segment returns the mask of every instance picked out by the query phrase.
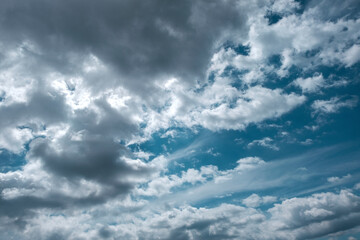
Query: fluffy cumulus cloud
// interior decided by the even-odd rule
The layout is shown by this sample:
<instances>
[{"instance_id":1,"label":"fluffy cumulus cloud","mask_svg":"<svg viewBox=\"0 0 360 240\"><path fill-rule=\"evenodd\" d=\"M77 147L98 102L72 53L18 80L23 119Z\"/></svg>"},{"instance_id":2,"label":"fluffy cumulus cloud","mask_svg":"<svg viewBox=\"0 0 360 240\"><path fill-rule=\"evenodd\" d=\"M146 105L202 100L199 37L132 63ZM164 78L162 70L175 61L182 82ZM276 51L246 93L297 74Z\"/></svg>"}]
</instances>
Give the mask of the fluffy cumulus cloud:
<instances>
[{"instance_id":1,"label":"fluffy cumulus cloud","mask_svg":"<svg viewBox=\"0 0 360 240\"><path fill-rule=\"evenodd\" d=\"M349 184L359 180L356 163L349 160L352 155L344 156L344 167L340 168L329 156L329 162L334 165L326 171L318 171L323 151L331 152L331 147L298 157L285 155L292 151L295 155L314 145L324 147L321 136L303 135L308 127L330 114L340 114L346 110L358 110L360 35L359 5L355 0L335 1L330 7L327 1L265 0L177 1L155 0L92 1L1 0L0 8L0 239L273 239L306 239L359 232L360 202L358 187L350 188ZM241 138L245 146L227 144ZM286 143L300 146L288 150ZM307 181L316 181L317 186L309 186ZM264 147L273 150L264 155ZM315 155L319 164L312 163Z\"/></svg>"},{"instance_id":2,"label":"fluffy cumulus cloud","mask_svg":"<svg viewBox=\"0 0 360 240\"><path fill-rule=\"evenodd\" d=\"M292 229L296 229L293 233L299 238L312 238L339 231L351 228L357 225L356 223L359 217L359 196L355 195L347 190L342 190L339 194L329 193L323 193L315 194L308 198L298 198L289 199L279 204L275 204L275 206L268 211L272 214L273 221L272 223L275 229L284 229L285 232Z\"/></svg>"},{"instance_id":3,"label":"fluffy cumulus cloud","mask_svg":"<svg viewBox=\"0 0 360 240\"><path fill-rule=\"evenodd\" d=\"M302 90L304 92L314 92L319 90L324 84L324 79L322 75L317 75L319 76L310 77L305 79L301 78L296 79L294 83L295 85L299 86Z\"/></svg>"}]
</instances>

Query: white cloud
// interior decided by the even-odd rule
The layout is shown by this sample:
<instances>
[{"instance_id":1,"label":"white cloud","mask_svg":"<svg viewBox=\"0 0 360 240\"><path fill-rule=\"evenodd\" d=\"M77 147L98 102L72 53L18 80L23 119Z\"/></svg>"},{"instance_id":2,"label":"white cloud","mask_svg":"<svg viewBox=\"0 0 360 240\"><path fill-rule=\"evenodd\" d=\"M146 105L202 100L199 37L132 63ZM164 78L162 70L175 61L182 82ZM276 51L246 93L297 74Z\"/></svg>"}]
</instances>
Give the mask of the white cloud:
<instances>
[{"instance_id":1,"label":"white cloud","mask_svg":"<svg viewBox=\"0 0 360 240\"><path fill-rule=\"evenodd\" d=\"M317 100L312 104L312 108L313 108L315 113L334 113L338 112L340 108L352 108L356 106L358 102L358 97L354 96L348 99L343 99L338 97L334 97L329 100Z\"/></svg>"},{"instance_id":2,"label":"white cloud","mask_svg":"<svg viewBox=\"0 0 360 240\"><path fill-rule=\"evenodd\" d=\"M169 194L173 188L182 186L184 184L188 183L194 185L198 183L202 183L208 181L212 179L221 173L216 166L209 165L207 166L202 166L199 170L191 168L187 169L186 171L182 171L180 176L175 174L169 175L159 176L154 178L146 184L146 187L140 188L135 190L135 194L139 195L150 196L161 196L165 194Z\"/></svg>"},{"instance_id":3,"label":"white cloud","mask_svg":"<svg viewBox=\"0 0 360 240\"><path fill-rule=\"evenodd\" d=\"M257 123L264 120L278 117L291 110L305 101L305 97L294 94L285 94L279 89L274 90L258 86L251 88L240 95L234 102L232 107L229 103L223 103L213 108L208 108L198 112L194 112L195 123L197 123L206 128L211 130L230 129L243 129L250 123Z\"/></svg>"},{"instance_id":4,"label":"white cloud","mask_svg":"<svg viewBox=\"0 0 360 240\"><path fill-rule=\"evenodd\" d=\"M165 138L169 137L174 138L175 137L177 133L176 130L170 130L166 131L163 135L162 133L161 138Z\"/></svg>"},{"instance_id":5,"label":"white cloud","mask_svg":"<svg viewBox=\"0 0 360 240\"><path fill-rule=\"evenodd\" d=\"M219 152L214 152L214 148L210 148L205 152L215 157L217 157L221 155Z\"/></svg>"},{"instance_id":6,"label":"white cloud","mask_svg":"<svg viewBox=\"0 0 360 240\"><path fill-rule=\"evenodd\" d=\"M254 168L261 165L265 164L265 161L258 157L247 157L245 158L239 159L237 162L238 165L236 166L235 170L240 171L242 171Z\"/></svg>"},{"instance_id":7,"label":"white cloud","mask_svg":"<svg viewBox=\"0 0 360 240\"><path fill-rule=\"evenodd\" d=\"M149 160L150 157L153 156L154 156L154 154L147 152L141 151L137 151L132 153L137 157L142 159Z\"/></svg>"},{"instance_id":8,"label":"white cloud","mask_svg":"<svg viewBox=\"0 0 360 240\"><path fill-rule=\"evenodd\" d=\"M354 44L354 45L344 52L344 62L345 62L347 67L349 67L353 65L359 61L360 59L360 46L356 44Z\"/></svg>"},{"instance_id":9,"label":"white cloud","mask_svg":"<svg viewBox=\"0 0 360 240\"><path fill-rule=\"evenodd\" d=\"M327 178L327 181L331 183L341 183L345 181L350 178L351 178L351 174L348 174L342 177L337 177L335 176Z\"/></svg>"},{"instance_id":10,"label":"white cloud","mask_svg":"<svg viewBox=\"0 0 360 240\"><path fill-rule=\"evenodd\" d=\"M257 140L255 140L249 143L247 146L250 148L256 145L259 146L260 146L271 149L277 151L279 151L279 147L276 146L273 142L274 142L273 139L269 138L270 137L265 137L265 138Z\"/></svg>"},{"instance_id":11,"label":"white cloud","mask_svg":"<svg viewBox=\"0 0 360 240\"><path fill-rule=\"evenodd\" d=\"M293 0L277 0L279 1L274 1L273 5L270 6L271 10L277 13L283 14L287 14L292 13L297 9L301 7L300 6L299 2L297 2Z\"/></svg>"},{"instance_id":12,"label":"white cloud","mask_svg":"<svg viewBox=\"0 0 360 240\"><path fill-rule=\"evenodd\" d=\"M283 230L289 234L290 234L291 238L302 239L318 237L322 236L342 230L347 230L356 226L360 216L359 208L360 204L360 197L347 190L343 190L338 194L329 192L316 194L306 198L294 198L283 201L281 204L276 204L273 208L269 209L269 212L272 216L269 224L275 231L279 231Z\"/></svg>"},{"instance_id":13,"label":"white cloud","mask_svg":"<svg viewBox=\"0 0 360 240\"><path fill-rule=\"evenodd\" d=\"M336 21L326 21L319 16L324 13L324 9L330 7L322 1L321 4L312 4L313 6L305 9L304 13L299 15L282 13L282 9L276 10L277 6L293 6L286 9L291 11L297 7L298 2L288 1L275 1L272 7L275 13L278 11L283 17L280 21L270 26L264 17L255 15L249 19L249 31L246 38L241 42L250 46L251 48L249 56L237 55L232 49L228 50L222 50L215 54L212 60L212 70L222 72L229 66L242 70L249 71L249 76L255 76L251 79L246 79L246 74L240 80L247 84L264 81L264 75L275 71L281 78L289 75L288 71L293 65L307 70L314 69L321 65L332 66L339 64L349 67L358 61L358 44L355 44L358 40L360 29L360 20L341 18ZM278 70L268 66L268 58L274 55L281 55L281 62ZM351 9L352 3L340 3L333 6L342 5L342 12ZM341 11L338 9L334 9L334 12Z\"/></svg>"},{"instance_id":14,"label":"white cloud","mask_svg":"<svg viewBox=\"0 0 360 240\"><path fill-rule=\"evenodd\" d=\"M242 200L242 202L245 206L250 207L255 207L255 208L260 206L264 204L268 204L277 201L277 197L271 196L264 196L262 197L254 193L248 197Z\"/></svg>"},{"instance_id":15,"label":"white cloud","mask_svg":"<svg viewBox=\"0 0 360 240\"><path fill-rule=\"evenodd\" d=\"M306 78L299 78L294 81L294 84L302 89L302 92L307 93L311 93L315 92L319 90L324 86L325 82L324 78L323 78L322 74L320 74L312 77Z\"/></svg>"},{"instance_id":16,"label":"white cloud","mask_svg":"<svg viewBox=\"0 0 360 240\"><path fill-rule=\"evenodd\" d=\"M305 145L310 145L314 143L314 141L313 140L308 138L309 139L304 140L306 141L301 141L300 144Z\"/></svg>"},{"instance_id":17,"label":"white cloud","mask_svg":"<svg viewBox=\"0 0 360 240\"><path fill-rule=\"evenodd\" d=\"M19 154L20 152L25 150L24 145L24 144L29 142L32 138L33 140L33 135L30 129L26 128L7 128L2 130L0 134L0 148L3 148L14 153Z\"/></svg>"},{"instance_id":18,"label":"white cloud","mask_svg":"<svg viewBox=\"0 0 360 240\"><path fill-rule=\"evenodd\" d=\"M220 171L217 166L211 165L202 166L198 169L189 168L185 171L182 171L181 174L175 174L167 175L161 172L158 176L154 177L143 186L135 190L135 195L154 196L162 196L171 193L173 188L184 186L184 184L190 184L194 186L200 183L218 183L225 182L231 180L234 176L257 168L262 166L266 164L265 161L258 157L247 157L238 160L236 168L225 170ZM265 199L264 201L266 202L266 196Z\"/></svg>"}]
</instances>

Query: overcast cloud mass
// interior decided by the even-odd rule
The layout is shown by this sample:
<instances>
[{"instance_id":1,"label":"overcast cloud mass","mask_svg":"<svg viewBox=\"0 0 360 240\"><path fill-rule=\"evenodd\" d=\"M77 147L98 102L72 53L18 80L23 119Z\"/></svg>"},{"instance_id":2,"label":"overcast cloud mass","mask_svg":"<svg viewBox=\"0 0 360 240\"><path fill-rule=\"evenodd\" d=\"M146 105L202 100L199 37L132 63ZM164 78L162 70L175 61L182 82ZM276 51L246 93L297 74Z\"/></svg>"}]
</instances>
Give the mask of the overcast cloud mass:
<instances>
[{"instance_id":1,"label":"overcast cloud mass","mask_svg":"<svg viewBox=\"0 0 360 240\"><path fill-rule=\"evenodd\" d=\"M101 0L0 0L0 239L34 240L153 239L183 240L264 239L360 239L360 3L356 0L179 0Z\"/></svg>"}]
</instances>

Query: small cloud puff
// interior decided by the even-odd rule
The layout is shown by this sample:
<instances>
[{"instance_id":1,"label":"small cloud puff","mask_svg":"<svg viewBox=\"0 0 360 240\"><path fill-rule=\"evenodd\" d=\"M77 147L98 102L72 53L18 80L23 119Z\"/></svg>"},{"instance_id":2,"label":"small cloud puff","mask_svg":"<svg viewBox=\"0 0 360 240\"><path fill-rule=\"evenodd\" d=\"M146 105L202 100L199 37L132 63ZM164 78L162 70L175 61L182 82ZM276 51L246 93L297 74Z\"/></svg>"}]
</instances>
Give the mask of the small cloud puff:
<instances>
[{"instance_id":1,"label":"small cloud puff","mask_svg":"<svg viewBox=\"0 0 360 240\"><path fill-rule=\"evenodd\" d=\"M272 203L276 201L277 201L277 197L273 196L262 196L262 197L254 193L248 197L242 200L242 203L248 207L258 207L262 205Z\"/></svg>"},{"instance_id":2,"label":"small cloud puff","mask_svg":"<svg viewBox=\"0 0 360 240\"><path fill-rule=\"evenodd\" d=\"M274 144L274 140L268 137L265 137L265 138L257 140L255 140L251 142L247 145L249 149L250 148L254 146L260 146L271 149L277 151L281 150L279 148L279 147Z\"/></svg>"}]
</instances>

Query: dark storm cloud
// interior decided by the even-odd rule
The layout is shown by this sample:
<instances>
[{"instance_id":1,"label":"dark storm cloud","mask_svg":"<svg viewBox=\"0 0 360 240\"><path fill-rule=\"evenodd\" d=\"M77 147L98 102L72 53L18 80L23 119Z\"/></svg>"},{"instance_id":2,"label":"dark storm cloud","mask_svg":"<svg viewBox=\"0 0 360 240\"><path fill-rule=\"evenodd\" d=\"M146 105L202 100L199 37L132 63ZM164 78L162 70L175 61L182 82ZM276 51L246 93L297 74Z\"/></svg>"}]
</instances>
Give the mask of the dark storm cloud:
<instances>
[{"instance_id":1,"label":"dark storm cloud","mask_svg":"<svg viewBox=\"0 0 360 240\"><path fill-rule=\"evenodd\" d=\"M22 230L26 227L28 219L33 217L37 215L36 210L41 209L47 208L48 209L59 210L64 208L64 203L60 199L42 198L31 196L25 196L19 197L12 199L3 199L0 195L0 222L4 222L3 219L5 219L5 223L9 225L7 230L11 229L14 227L17 229Z\"/></svg>"},{"instance_id":2,"label":"dark storm cloud","mask_svg":"<svg viewBox=\"0 0 360 240\"><path fill-rule=\"evenodd\" d=\"M246 23L245 16L233 1L167 1L163 0L149 1L131 0L115 1L111 0L99 1L86 1L82 0L68 1L56 1L34 0L25 2L17 0L13 1L5 0L0 2L0 28L2 33L1 40L7 44L18 44L25 40L33 41L41 50L39 57L45 62L52 64L57 71L77 71L76 67L70 64L69 56L77 53L79 57L90 52L111 64L123 76L137 83L150 84L147 80L157 76L172 75L181 76L190 80L203 74L205 70L216 42L222 35L229 31L238 32Z\"/></svg>"},{"instance_id":3,"label":"dark storm cloud","mask_svg":"<svg viewBox=\"0 0 360 240\"><path fill-rule=\"evenodd\" d=\"M49 184L71 183L74 189L81 190L81 181L86 180L99 185L102 189L80 196L69 196L54 189L44 190L39 182L27 183L22 180L4 181L0 183L0 191L10 188L29 189L45 191L41 197L25 196L15 197L11 199L1 199L0 217L7 216L16 221L19 217L24 218L33 216L37 209L57 209L71 209L75 207L89 207L106 202L115 197L124 196L134 188L137 182L127 178L145 178L156 172L155 168L139 161L131 160L124 160L123 156L128 158L131 154L125 146L114 140L115 136L118 140L128 139L137 129L137 125L123 113L111 107L105 99L94 100L93 106L97 109L76 110L72 113L67 107L63 96L47 91L46 85L43 92L35 88L30 95L27 103L15 103L0 107L0 127L15 126L26 126L30 128L37 128L31 124L40 122L46 127L55 124L64 123L70 128L64 136L57 139L56 144L50 139L39 136L30 143L26 156L28 163L39 160L42 168L50 175ZM60 132L63 128L54 130ZM25 224L27 220L21 220ZM73 139L76 134L77 139Z\"/></svg>"},{"instance_id":4,"label":"dark storm cloud","mask_svg":"<svg viewBox=\"0 0 360 240\"><path fill-rule=\"evenodd\" d=\"M5 222L8 226L8 230L23 231L27 225L29 221L38 215L38 210L43 210L60 211L65 211L68 209L80 209L89 208L106 202L110 199L128 192L133 186L128 183L118 184L116 186L104 186L98 195L93 194L83 197L71 197L55 193L49 193L45 196L41 197L29 196L22 196L9 199L4 199L0 196L0 222Z\"/></svg>"},{"instance_id":5,"label":"dark storm cloud","mask_svg":"<svg viewBox=\"0 0 360 240\"><path fill-rule=\"evenodd\" d=\"M15 123L20 124L24 123L30 120L41 120L44 124L51 123L58 123L67 119L68 111L66 107L65 102L63 97L57 94L51 94L47 92L36 91L29 97L29 101L24 103L16 103L6 106L0 106L0 127L11 125Z\"/></svg>"},{"instance_id":6,"label":"dark storm cloud","mask_svg":"<svg viewBox=\"0 0 360 240\"><path fill-rule=\"evenodd\" d=\"M7 216L14 221L21 218L25 224L26 220L36 215L37 215L36 209L45 209L58 210L75 209L90 207L107 202L108 200L126 194L133 186L129 183L120 183L109 186L103 186L100 193L96 194L92 193L86 196L80 197L70 197L60 193L56 193L54 188L52 192L47 192L46 196L39 197L33 196L21 196L9 199L0 198L0 218ZM80 190L81 186L78 186L77 191ZM1 185L0 190L3 190Z\"/></svg>"},{"instance_id":7,"label":"dark storm cloud","mask_svg":"<svg viewBox=\"0 0 360 240\"><path fill-rule=\"evenodd\" d=\"M77 110L72 114L66 109L64 100L62 96L49 94L45 92L35 91L30 97L28 103L16 103L0 108L0 117L1 121L0 126L28 124L33 121L38 121L46 125L62 122L69 124L69 130L65 136L59 138L56 144L50 139L40 137L31 141L26 157L29 163L40 159L42 168L50 175L49 184L70 182L74 189L81 190L81 181L86 180L100 185L101 189L82 196L69 196L54 189L48 190L42 190L41 184L23 182L23 180L4 181L0 183L0 191L9 188L32 189L46 192L40 197L28 196L15 197L11 199L0 199L0 217L8 216L14 221L21 218L22 223L26 224L28 218L36 214L36 209L71 209L75 207L89 207L106 202L115 197L124 196L132 190L137 183L127 178L146 178L156 171L154 167L138 162L125 161L123 157L129 156L131 152L123 145L113 140L115 136L121 139L126 139L138 128L120 112L110 107L104 99L97 99L94 104L99 112L92 110ZM72 139L79 132L79 140Z\"/></svg>"},{"instance_id":8,"label":"dark storm cloud","mask_svg":"<svg viewBox=\"0 0 360 240\"><path fill-rule=\"evenodd\" d=\"M72 116L68 115L67 121L71 124L69 130L64 136L57 139L56 143L49 139L45 138L38 138L33 140L29 146L30 149L26 156L29 162L40 160L42 167L51 177L50 181L71 183L73 187L81 188L81 181L86 180L100 185L101 189L90 193L84 196L75 196L71 197L55 191L50 191L43 197L42 201L56 201L65 208L72 208L76 206L82 207L96 205L102 203L119 196L124 196L134 188L139 179L148 177L156 171L155 167L151 166L139 161L123 158L132 155L126 147L113 139L115 135L122 140L134 131L133 125L123 116L117 111L111 108L108 104L101 100L98 100L94 102L100 112L100 114L90 110L77 110ZM74 134L79 134L74 140ZM36 207L41 208L41 202ZM137 181L132 180L128 178L135 178ZM47 208L46 203L42 207ZM29 209L33 208L32 204Z\"/></svg>"},{"instance_id":9,"label":"dark storm cloud","mask_svg":"<svg viewBox=\"0 0 360 240\"><path fill-rule=\"evenodd\" d=\"M44 208L52 208L54 209L59 208L63 206L60 202L55 200L43 199L36 197L28 196L24 196L9 200L7 200L0 198L0 216L19 217L27 215L31 213L31 209Z\"/></svg>"},{"instance_id":10,"label":"dark storm cloud","mask_svg":"<svg viewBox=\"0 0 360 240\"><path fill-rule=\"evenodd\" d=\"M33 141L30 145L30 151L27 156L29 161L40 159L44 169L52 177L46 181L53 186L52 189L45 190L41 184L27 183L22 180L14 179L0 182L0 193L5 189L13 187L21 189L30 189L43 192L42 197L30 196L16 196L10 199L5 199L0 196L0 218L7 216L15 223L19 218L25 226L27 220L33 217L37 214L36 210L41 209L63 210L70 209L76 209L90 207L104 203L116 197L120 199L130 192L137 185L136 181L130 180L127 177L133 177L137 179L150 176L156 170L152 167L144 164L136 165L124 161L121 157L126 155L126 150L124 146L107 139L87 139L77 142L72 141L68 139L63 141L61 146L63 149L55 149L48 140L40 138ZM75 192L81 191L83 187L81 183L84 180L99 184L101 188L79 196L76 194L69 195L57 190L56 186L60 185L70 184Z\"/></svg>"},{"instance_id":11,"label":"dark storm cloud","mask_svg":"<svg viewBox=\"0 0 360 240\"><path fill-rule=\"evenodd\" d=\"M72 141L69 139L64 139L60 146L64 149L56 149L45 140L41 139L35 140L31 145L31 151L29 155L30 158L39 158L43 161L45 168L54 173L63 177L69 178L95 180L104 183L117 184L117 179L123 180L126 176L149 173L149 169L139 167L135 169L122 160L120 157L125 155L126 150L121 144L116 143L111 139L100 139L85 139L81 141Z\"/></svg>"}]
</instances>

